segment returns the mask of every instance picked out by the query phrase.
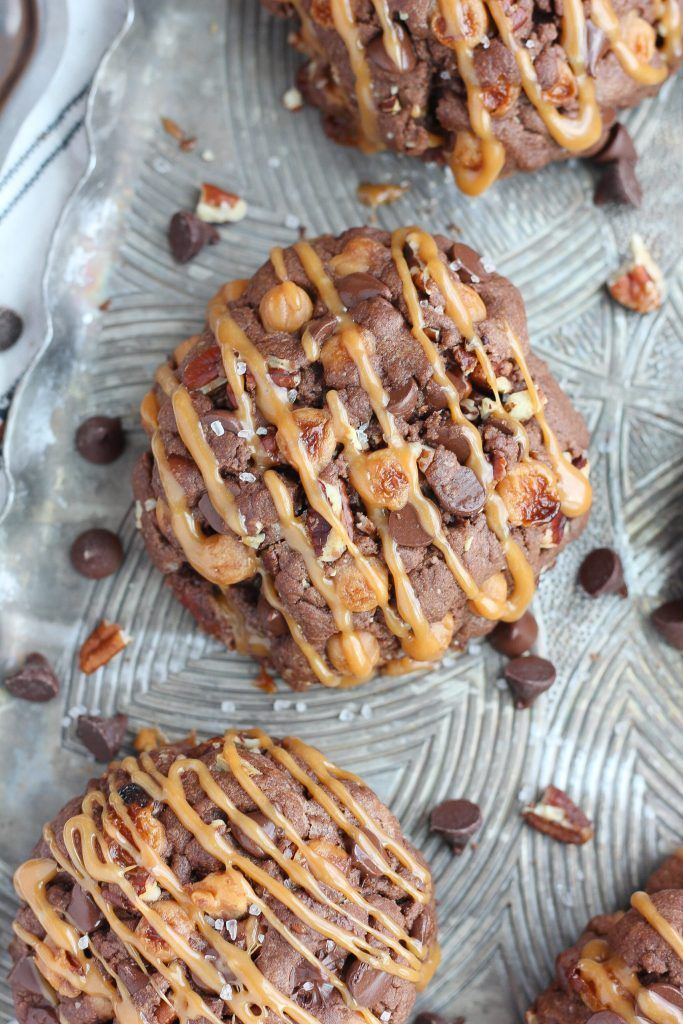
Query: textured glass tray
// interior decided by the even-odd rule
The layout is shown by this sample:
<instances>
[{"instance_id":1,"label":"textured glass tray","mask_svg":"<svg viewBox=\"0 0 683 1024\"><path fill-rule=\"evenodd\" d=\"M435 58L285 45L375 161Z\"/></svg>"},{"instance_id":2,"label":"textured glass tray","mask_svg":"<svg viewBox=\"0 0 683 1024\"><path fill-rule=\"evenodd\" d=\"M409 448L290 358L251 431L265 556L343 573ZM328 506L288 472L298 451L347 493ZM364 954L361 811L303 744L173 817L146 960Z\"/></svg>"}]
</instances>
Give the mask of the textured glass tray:
<instances>
[{"instance_id":1,"label":"textured glass tray","mask_svg":"<svg viewBox=\"0 0 683 1024\"><path fill-rule=\"evenodd\" d=\"M285 112L280 99L293 81L297 58L286 45L287 25L267 16L253 0L135 0L125 29L99 71L90 104L91 166L58 228L44 290L52 329L41 356L16 395L6 441L9 498L0 530L1 653L8 666L34 648L52 657L64 685L58 701L31 706L0 692L0 777L4 786L0 894L3 950L14 906L10 874L52 813L84 784L94 765L75 739L72 719L80 709L128 712L132 728L155 722L171 736L247 724L313 741L376 786L432 860L440 903L444 963L422 1005L500 1024L517 1021L532 994L546 982L555 954L598 909L615 906L659 858L683 839L681 655L661 643L648 625L648 609L674 591L683 556L680 521L683 485L683 77L627 118L639 150L646 198L642 211L606 212L591 205L592 173L576 164L501 183L475 202L459 195L442 170L386 155L367 158L325 140L315 111ZM541 626L540 651L554 658L560 681L531 712L515 712L501 679L501 660L484 644L422 678L380 679L355 691L264 694L251 686L256 667L201 635L149 564L135 526L127 478L143 439L136 408L160 359L201 323L206 300L224 279L249 275L267 256L270 245L292 243L301 223L313 234L365 221L368 211L356 202L356 185L363 180L410 181L407 196L377 214L382 226L414 222L435 230L456 223L463 239L485 253L524 290L534 341L589 420L596 503L589 530L543 581L534 607ZM171 212L192 205L200 181L215 181L247 197L250 214L184 269L172 263L164 236ZM640 319L609 303L602 286L635 230L644 235L667 275L670 299L658 314ZM521 825L520 804L550 781L568 790L596 821L596 839L580 850L559 845ZM116 577L93 584L74 575L68 564L69 543L87 524L118 528L126 546L126 561ZM426 832L429 807L449 795L480 801L486 821L477 847L457 858ZM73 454L73 430L86 415L122 414L131 439L125 457L112 468L91 467ZM579 560L597 543L617 545L625 560L631 597L592 602L573 585ZM90 678L77 671L78 646L102 616L118 622L134 637L126 652ZM184 154L159 125L164 115L200 138L195 152ZM2 989L0 1016L13 1017L7 989ZM200 155L209 147L217 158L209 164Z\"/></svg>"}]
</instances>

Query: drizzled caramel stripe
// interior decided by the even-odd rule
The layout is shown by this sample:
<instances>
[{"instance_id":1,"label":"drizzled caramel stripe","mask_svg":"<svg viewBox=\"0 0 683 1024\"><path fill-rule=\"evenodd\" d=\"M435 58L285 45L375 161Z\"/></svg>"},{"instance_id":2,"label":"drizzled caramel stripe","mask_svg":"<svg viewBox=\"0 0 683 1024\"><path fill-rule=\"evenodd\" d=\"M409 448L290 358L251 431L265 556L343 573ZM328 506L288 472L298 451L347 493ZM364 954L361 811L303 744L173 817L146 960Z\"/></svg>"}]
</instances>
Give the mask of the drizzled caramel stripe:
<instances>
[{"instance_id":1,"label":"drizzled caramel stripe","mask_svg":"<svg viewBox=\"0 0 683 1024\"><path fill-rule=\"evenodd\" d=\"M366 902L342 872L315 852L255 784L238 750L238 743L265 750L300 782L332 817L409 897L427 905L431 898L431 881L428 871L409 850L393 840L354 798L342 781L359 781L331 765L318 752L295 740L284 741L296 759L258 730L248 734L226 733L221 756L237 781L271 822L283 831L307 866L284 857L261 825L235 808L202 761L180 754L164 777L148 754L112 766L113 774L119 767L155 800L164 802L207 852L224 864L226 882L243 886L245 897L303 958L320 969L348 1006L366 1024L378 1024L376 1016L357 1004L343 980L326 969L256 893L251 881L271 894L303 923L371 966L423 986L438 961L438 954L411 939L390 917ZM237 1021L255 1024L266 1009L295 1024L314 1024L315 1017L284 995L261 974L249 951L234 946L212 927L156 849L164 840L162 828L140 827L115 787L112 773L108 794L94 790L83 799L81 811L64 824L62 837L69 856L65 858L52 831L43 833L53 858L25 862L14 878L18 893L33 910L48 936L44 943L16 923L15 930L36 952L36 962L85 993L110 1000L118 1020L131 1024L141 1018L120 978L114 975L115 988L78 946L79 933L49 904L45 888L61 868L92 897L111 928L144 971L146 962L168 982L172 997L165 997L183 1023L202 1015L214 1024L220 1021L188 983L182 964L209 990L221 996ZM279 865L291 885L287 886L235 850L211 823L204 823L185 797L183 776L191 772L211 800ZM378 946L320 917L293 892L290 886L298 885L320 902L345 915L344 904L354 903L379 923L383 933L368 925L365 932ZM175 959L167 964L162 950L152 947L139 927L132 931L104 898L101 884L117 885L145 922L169 947ZM143 866L171 898L162 902L142 899L126 876L133 865ZM389 868L382 853L367 844L366 835L373 834L419 882L421 889ZM220 960L212 962L188 940L195 929ZM341 895L343 905L338 905L319 888L320 882ZM224 964L232 981L226 991L226 979L215 964ZM68 952L76 973L58 955Z\"/></svg>"},{"instance_id":2,"label":"drizzled caramel stripe","mask_svg":"<svg viewBox=\"0 0 683 1024\"><path fill-rule=\"evenodd\" d=\"M353 12L353 0L330 0L330 9L336 29L346 46L350 65L354 76L360 123L360 134L359 145L365 152L372 152L383 148L378 130L376 109L372 89L372 80L368 63Z\"/></svg>"}]
</instances>

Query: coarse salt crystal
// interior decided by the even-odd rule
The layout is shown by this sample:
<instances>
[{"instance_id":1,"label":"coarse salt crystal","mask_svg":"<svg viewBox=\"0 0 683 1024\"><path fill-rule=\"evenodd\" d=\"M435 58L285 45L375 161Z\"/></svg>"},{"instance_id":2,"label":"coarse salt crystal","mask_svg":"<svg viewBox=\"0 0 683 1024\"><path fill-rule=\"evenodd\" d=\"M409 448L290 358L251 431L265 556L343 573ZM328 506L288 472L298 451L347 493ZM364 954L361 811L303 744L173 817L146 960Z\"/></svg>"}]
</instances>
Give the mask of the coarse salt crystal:
<instances>
[{"instance_id":1,"label":"coarse salt crystal","mask_svg":"<svg viewBox=\"0 0 683 1024\"><path fill-rule=\"evenodd\" d=\"M391 1013L386 1010L381 1013L380 1017L380 1021L384 1022L384 1024L390 1020L391 1018Z\"/></svg>"},{"instance_id":2,"label":"coarse salt crystal","mask_svg":"<svg viewBox=\"0 0 683 1024\"><path fill-rule=\"evenodd\" d=\"M225 929L227 933L229 938L234 941L237 935L237 922L234 918L229 920L225 921Z\"/></svg>"},{"instance_id":3,"label":"coarse salt crystal","mask_svg":"<svg viewBox=\"0 0 683 1024\"><path fill-rule=\"evenodd\" d=\"M211 422L210 426L212 430L216 436L224 436L225 430L222 423L218 419Z\"/></svg>"},{"instance_id":4,"label":"coarse salt crystal","mask_svg":"<svg viewBox=\"0 0 683 1024\"><path fill-rule=\"evenodd\" d=\"M240 376L246 374L247 369L247 365L245 361L241 360L237 360L235 365L236 371Z\"/></svg>"},{"instance_id":5,"label":"coarse salt crystal","mask_svg":"<svg viewBox=\"0 0 683 1024\"><path fill-rule=\"evenodd\" d=\"M258 427L256 430L256 434L260 436L264 436L268 434L267 428L263 427Z\"/></svg>"},{"instance_id":6,"label":"coarse salt crystal","mask_svg":"<svg viewBox=\"0 0 683 1024\"><path fill-rule=\"evenodd\" d=\"M355 712L350 708L343 708L340 712L338 717L340 721L345 722L349 722L353 720L355 716Z\"/></svg>"},{"instance_id":7,"label":"coarse salt crystal","mask_svg":"<svg viewBox=\"0 0 683 1024\"><path fill-rule=\"evenodd\" d=\"M241 438L248 439L251 435L251 431L250 431L246 429L241 429L243 430L238 431L237 436Z\"/></svg>"},{"instance_id":8,"label":"coarse salt crystal","mask_svg":"<svg viewBox=\"0 0 683 1024\"><path fill-rule=\"evenodd\" d=\"M143 506L144 510L148 512L153 511L156 507L157 503L156 499L150 498L145 500Z\"/></svg>"},{"instance_id":9,"label":"coarse salt crystal","mask_svg":"<svg viewBox=\"0 0 683 1024\"><path fill-rule=\"evenodd\" d=\"M82 936L78 940L77 945L79 949L84 950L89 947L89 938L87 934Z\"/></svg>"},{"instance_id":10,"label":"coarse salt crystal","mask_svg":"<svg viewBox=\"0 0 683 1024\"><path fill-rule=\"evenodd\" d=\"M220 704L221 711L228 713L232 713L236 710L236 706L234 701L229 700L225 700Z\"/></svg>"},{"instance_id":11,"label":"coarse salt crystal","mask_svg":"<svg viewBox=\"0 0 683 1024\"><path fill-rule=\"evenodd\" d=\"M225 926L225 922L221 919L216 919L214 923L214 929L218 931L222 931L223 930Z\"/></svg>"},{"instance_id":12,"label":"coarse salt crystal","mask_svg":"<svg viewBox=\"0 0 683 1024\"><path fill-rule=\"evenodd\" d=\"M291 701L283 699L275 699L273 706L273 710L277 712L286 711L291 707Z\"/></svg>"},{"instance_id":13,"label":"coarse salt crystal","mask_svg":"<svg viewBox=\"0 0 683 1024\"><path fill-rule=\"evenodd\" d=\"M372 705L366 703L361 706L360 712L361 716L365 719L372 719L374 712Z\"/></svg>"},{"instance_id":14,"label":"coarse salt crystal","mask_svg":"<svg viewBox=\"0 0 683 1024\"><path fill-rule=\"evenodd\" d=\"M300 700L295 702L295 710L300 713L306 712L307 708L307 702Z\"/></svg>"},{"instance_id":15,"label":"coarse salt crystal","mask_svg":"<svg viewBox=\"0 0 683 1024\"><path fill-rule=\"evenodd\" d=\"M251 483L256 481L255 475L249 472L243 472L239 474L239 479L244 482Z\"/></svg>"},{"instance_id":16,"label":"coarse salt crystal","mask_svg":"<svg viewBox=\"0 0 683 1024\"><path fill-rule=\"evenodd\" d=\"M276 156L271 156L268 160L268 166L274 169L279 168L281 164L280 158Z\"/></svg>"},{"instance_id":17,"label":"coarse salt crystal","mask_svg":"<svg viewBox=\"0 0 683 1024\"><path fill-rule=\"evenodd\" d=\"M248 911L251 916L257 917L261 915L261 910L259 906L255 904L250 904Z\"/></svg>"},{"instance_id":18,"label":"coarse salt crystal","mask_svg":"<svg viewBox=\"0 0 683 1024\"><path fill-rule=\"evenodd\" d=\"M288 401L292 404L296 401L297 397L297 392L294 388L287 391L287 397Z\"/></svg>"},{"instance_id":19,"label":"coarse salt crystal","mask_svg":"<svg viewBox=\"0 0 683 1024\"><path fill-rule=\"evenodd\" d=\"M222 1000L229 1000L232 998L233 990L230 984L226 983L221 989L219 995Z\"/></svg>"},{"instance_id":20,"label":"coarse salt crystal","mask_svg":"<svg viewBox=\"0 0 683 1024\"><path fill-rule=\"evenodd\" d=\"M215 155L213 151L209 149L205 149L201 154L202 160L206 162L213 162L215 159Z\"/></svg>"},{"instance_id":21,"label":"coarse salt crystal","mask_svg":"<svg viewBox=\"0 0 683 1024\"><path fill-rule=\"evenodd\" d=\"M287 214L284 219L284 224L286 228L293 229L297 229L300 224L300 219L293 214Z\"/></svg>"}]
</instances>

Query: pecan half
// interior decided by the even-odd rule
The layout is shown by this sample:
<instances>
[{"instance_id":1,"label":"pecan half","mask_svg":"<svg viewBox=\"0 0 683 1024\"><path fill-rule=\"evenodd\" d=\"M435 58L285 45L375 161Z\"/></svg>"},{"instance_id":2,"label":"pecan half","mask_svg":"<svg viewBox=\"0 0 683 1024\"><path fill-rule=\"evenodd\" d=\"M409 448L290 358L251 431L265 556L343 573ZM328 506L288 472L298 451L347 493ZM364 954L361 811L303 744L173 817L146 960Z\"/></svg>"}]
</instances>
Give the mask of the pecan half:
<instances>
[{"instance_id":1,"label":"pecan half","mask_svg":"<svg viewBox=\"0 0 683 1024\"><path fill-rule=\"evenodd\" d=\"M103 620L84 642L81 648L79 658L80 670L86 674L91 674L107 663L130 643L130 638L125 635L119 625Z\"/></svg>"},{"instance_id":2,"label":"pecan half","mask_svg":"<svg viewBox=\"0 0 683 1024\"><path fill-rule=\"evenodd\" d=\"M546 789L537 803L525 807L522 813L524 820L536 830L560 842L579 845L586 843L593 837L594 831L592 823L582 810L573 802L565 792L550 784Z\"/></svg>"}]
</instances>

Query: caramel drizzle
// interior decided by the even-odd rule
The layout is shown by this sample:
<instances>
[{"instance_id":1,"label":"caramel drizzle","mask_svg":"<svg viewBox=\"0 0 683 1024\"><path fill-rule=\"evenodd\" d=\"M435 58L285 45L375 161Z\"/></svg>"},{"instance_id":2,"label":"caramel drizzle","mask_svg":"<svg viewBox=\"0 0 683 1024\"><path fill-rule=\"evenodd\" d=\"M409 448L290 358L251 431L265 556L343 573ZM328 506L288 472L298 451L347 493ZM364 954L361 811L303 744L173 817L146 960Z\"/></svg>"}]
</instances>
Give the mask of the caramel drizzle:
<instances>
[{"instance_id":1,"label":"caramel drizzle","mask_svg":"<svg viewBox=\"0 0 683 1024\"><path fill-rule=\"evenodd\" d=\"M637 974L619 957L612 954L607 940L598 939L589 941L583 949L577 968L581 978L589 987L600 1005L592 1009L606 1009L618 1014L629 1024L641 1024L646 1020L654 1024L683 1024L683 1010L641 984ZM631 898L631 905L650 925L671 948L683 962L683 937L657 909L649 894L637 891Z\"/></svg>"},{"instance_id":2,"label":"caramel drizzle","mask_svg":"<svg viewBox=\"0 0 683 1024\"><path fill-rule=\"evenodd\" d=\"M229 732L215 744L223 746L217 760L218 769L229 770L244 792L286 839L295 855L286 858L261 825L234 806L203 761L180 754L164 776L148 753L121 761L120 768L154 800L164 802L207 852L223 865L222 877L236 908L235 917L244 917L248 906L257 941L260 916L339 992L346 1006L365 1024L379 1024L375 1014L357 1003L343 980L319 961L294 931L273 913L266 899L257 895L257 887L281 903L304 925L370 966L423 987L438 964L438 947L427 948L406 933L390 916L367 902L318 841L305 842L288 819L266 797L252 777L254 769L241 754L257 748L277 762L327 811L336 825L374 861L380 871L409 898L426 907L431 901L431 879L428 869L364 810L345 783L360 784L357 778L332 766L319 752L292 738L278 745L259 730L246 733ZM31 907L47 935L43 941L15 923L15 932L33 949L37 968L86 994L108 1000L114 1017L128 1024L142 1020L124 983L90 946L91 958L79 946L80 933L48 902L46 888L59 870L66 872L91 898L134 960L148 974L147 964L170 984L167 1000L183 1023L200 1016L219 1024L220 1020L190 985L184 964L203 986L223 999L236 1021L257 1024L265 1010L295 1024L315 1024L317 1018L297 1004L263 976L251 955L253 949L240 949L214 928L157 850L164 844L163 829L157 819L153 828L132 814L111 780L108 793L93 791L84 798L81 811L64 824L62 838L69 856L64 857L51 830L43 832L52 858L26 861L15 873L15 885L21 898ZM284 883L238 851L228 834L203 821L186 798L183 779L191 772L208 798L282 870ZM106 900L101 886L117 884L146 924L170 947L171 959L139 929L131 930ZM132 867L143 867L168 898L141 899L128 877ZM336 924L334 918L347 916L350 904L369 916L364 936ZM301 891L335 912L327 921L297 894ZM408 877L391 867L386 854L394 857ZM205 948L201 949L189 938L200 935ZM331 852L343 860L348 856L341 847Z\"/></svg>"},{"instance_id":3,"label":"caramel drizzle","mask_svg":"<svg viewBox=\"0 0 683 1024\"><path fill-rule=\"evenodd\" d=\"M529 49L515 37L512 23L505 12L501 0L438 0L438 10L448 32L446 44L454 50L460 75L466 87L470 124L477 148L476 159L468 160L460 153L457 139L449 162L458 186L468 195L479 195L499 177L505 163L505 148L495 134L491 114L486 108L483 93L474 65L474 51L485 37L487 17L492 18L501 39L515 58L524 92L541 117L553 139L561 146L573 153L584 152L598 141L603 131L602 119L596 97L595 82L588 69L588 39L583 0L566 0L562 21L562 45L576 82L578 105L577 116L565 115L543 94ZM678 0L656 0L657 29L663 41L661 66L654 66L629 47L623 28L610 0L593 0L589 19L595 27L603 31L624 72L641 85L660 85L683 52L683 27ZM360 123L359 146L371 152L385 147L379 132L370 70L349 0L331 0L331 11L335 26L345 44L354 76ZM382 31L385 49L398 68L401 64L399 39L385 0L372 0ZM309 36L312 29L308 15L301 10L302 3L298 0L295 5ZM471 24L478 14L481 24L479 31Z\"/></svg>"},{"instance_id":4,"label":"caramel drizzle","mask_svg":"<svg viewBox=\"0 0 683 1024\"><path fill-rule=\"evenodd\" d=\"M496 415L507 421L519 439L524 459L529 459L529 441L523 427L505 412L497 387L495 373L465 305L461 284L442 263L434 238L414 227L394 232L391 253L400 276L414 334L429 361L435 381L444 389L452 418L468 435L471 454L468 462L486 491L485 515L501 544L514 583L512 593L501 600L479 587L452 548L442 524L439 510L421 491L417 462L422 446L405 443L388 408L389 397L371 363L371 338L352 321L312 245L303 241L294 246L307 275L326 308L338 318L338 335L357 371L388 445L409 483L408 501L476 613L493 620L518 618L527 607L536 588L532 569L509 529L504 504L495 490L491 467L483 451L481 435L460 409L457 391L447 374L440 353L425 333L418 293L403 252L408 244L443 294L447 311L477 356L495 397ZM291 498L282 478L271 468L262 477L274 502L285 542L302 556L309 577L333 614L347 671L337 674L311 643L278 598L274 582L252 549L244 547L251 541L205 437L190 396L168 367L161 367L156 380L171 398L180 435L199 469L214 507L241 541L222 535L204 537L168 464L158 429L153 433L152 448L169 509L173 530L189 561L199 573L222 588L226 613L234 624L237 649L263 655L263 644L256 653L237 609L229 600L230 585L260 573L264 598L284 616L292 636L319 680L325 685L349 687L370 677L376 660L354 625L353 616L315 552L304 523L295 516ZM397 611L393 610L388 584L371 559L360 553L312 464L284 389L273 383L264 357L230 315L228 302L236 289L227 285L209 305L209 323L221 349L225 374L237 398L242 422L254 423L250 400L236 367L239 356L255 381L257 409L286 438L288 455L299 476L309 504L324 518L367 584L391 632L400 640L406 659L399 659L402 668L434 660L443 654L452 639L453 623L450 614L440 623L428 622L402 563L397 544L389 532L387 511L373 499L365 456L336 391L328 391L327 402L337 441L343 445L353 482L378 533L393 585ZM563 513L571 518L583 514L591 505L591 490L587 478L564 456L544 416L543 406L517 339L508 331L511 348L525 382L556 478ZM226 577L225 565L211 549L227 550L239 563L237 573ZM156 415L156 408L148 397L143 403L148 426ZM257 462L261 453L251 449Z\"/></svg>"}]
</instances>

